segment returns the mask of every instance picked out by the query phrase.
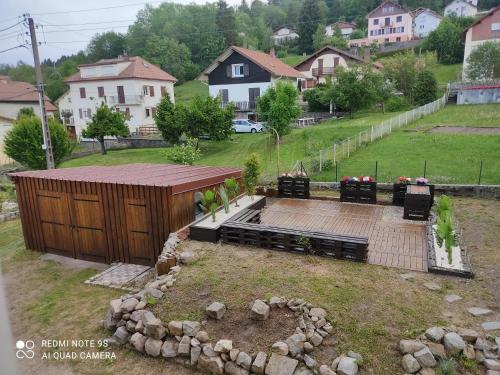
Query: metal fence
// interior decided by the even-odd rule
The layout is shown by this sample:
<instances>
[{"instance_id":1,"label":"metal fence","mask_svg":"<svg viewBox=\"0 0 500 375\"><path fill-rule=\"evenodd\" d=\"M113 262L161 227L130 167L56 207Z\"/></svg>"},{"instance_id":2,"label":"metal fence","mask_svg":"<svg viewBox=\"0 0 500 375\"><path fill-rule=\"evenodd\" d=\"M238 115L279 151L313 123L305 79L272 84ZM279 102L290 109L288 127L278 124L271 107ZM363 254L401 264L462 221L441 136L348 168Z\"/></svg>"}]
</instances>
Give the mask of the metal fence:
<instances>
[{"instance_id":1,"label":"metal fence","mask_svg":"<svg viewBox=\"0 0 500 375\"><path fill-rule=\"evenodd\" d=\"M392 133L392 131L399 129L427 115L434 113L445 105L447 100L447 95L445 94L440 99L396 116L370 128L346 139L341 142L334 143L331 147L318 150L317 159L313 157L309 160L304 161L309 170L313 170L316 172L322 172L325 167L330 168L338 162L350 158L354 152Z\"/></svg>"}]
</instances>

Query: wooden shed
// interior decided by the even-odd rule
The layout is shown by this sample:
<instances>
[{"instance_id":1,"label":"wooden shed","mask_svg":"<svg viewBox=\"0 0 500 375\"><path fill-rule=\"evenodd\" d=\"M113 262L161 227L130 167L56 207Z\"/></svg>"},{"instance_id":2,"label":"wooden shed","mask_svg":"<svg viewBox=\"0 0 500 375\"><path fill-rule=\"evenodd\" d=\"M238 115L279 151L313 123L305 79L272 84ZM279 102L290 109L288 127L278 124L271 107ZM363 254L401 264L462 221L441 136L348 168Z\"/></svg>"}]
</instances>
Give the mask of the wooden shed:
<instances>
[{"instance_id":1,"label":"wooden shed","mask_svg":"<svg viewBox=\"0 0 500 375\"><path fill-rule=\"evenodd\" d=\"M9 175L15 184L16 188L25 243L28 249L52 253L75 258L106 263L118 261L128 263L154 265L169 234L191 223L195 217L195 193L216 187L229 177L241 179L241 170L233 168L155 164L130 164L117 166L94 166L13 173Z\"/></svg>"}]
</instances>

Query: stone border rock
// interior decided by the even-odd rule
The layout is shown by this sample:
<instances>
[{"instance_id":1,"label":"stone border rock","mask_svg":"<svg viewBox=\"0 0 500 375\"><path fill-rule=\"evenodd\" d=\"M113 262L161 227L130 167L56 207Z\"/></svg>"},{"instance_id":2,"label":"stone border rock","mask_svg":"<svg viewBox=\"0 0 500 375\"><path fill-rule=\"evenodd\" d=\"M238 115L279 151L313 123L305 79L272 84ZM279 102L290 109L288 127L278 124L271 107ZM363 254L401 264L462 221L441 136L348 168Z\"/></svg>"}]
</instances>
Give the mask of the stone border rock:
<instances>
[{"instance_id":1,"label":"stone border rock","mask_svg":"<svg viewBox=\"0 0 500 375\"><path fill-rule=\"evenodd\" d=\"M496 371L500 371L500 337L495 337L488 335L481 335L475 330L450 326L452 327L431 327L415 340L408 340L404 339L399 342L399 351L403 355L401 364L406 374L434 374L434 368L438 367L439 361L459 356L462 356L483 366L488 370L487 374L495 375Z\"/></svg>"},{"instance_id":2,"label":"stone border rock","mask_svg":"<svg viewBox=\"0 0 500 375\"><path fill-rule=\"evenodd\" d=\"M166 274L158 276L146 284L144 288L110 301L106 319L102 321L103 327L115 333L106 341L113 345L125 345L141 353L154 357L161 357L172 360L184 366L197 369L208 373L238 375L258 374L275 375L310 375L314 374L327 375L356 375L363 358L357 353L350 351L334 359L331 365L321 365L313 358L312 353L333 331L333 325L328 321L326 311L322 308L316 307L302 299L286 299L282 297L273 297L268 300L255 300L250 305L252 320L267 320L274 309L288 309L294 313L298 325L294 333L287 338L272 345L270 357L265 352L247 353L234 348L231 340L220 340L215 343L210 343L208 334L202 330L203 323L195 321L171 321L165 324L146 308L153 298L160 299L174 284L181 267L177 264ZM180 241L177 235L171 235L165 244L164 251L167 257L176 256L183 264L193 260L194 256L184 256L175 249ZM219 302L214 302L207 307L208 318L222 319L227 309L225 305Z\"/></svg>"}]
</instances>

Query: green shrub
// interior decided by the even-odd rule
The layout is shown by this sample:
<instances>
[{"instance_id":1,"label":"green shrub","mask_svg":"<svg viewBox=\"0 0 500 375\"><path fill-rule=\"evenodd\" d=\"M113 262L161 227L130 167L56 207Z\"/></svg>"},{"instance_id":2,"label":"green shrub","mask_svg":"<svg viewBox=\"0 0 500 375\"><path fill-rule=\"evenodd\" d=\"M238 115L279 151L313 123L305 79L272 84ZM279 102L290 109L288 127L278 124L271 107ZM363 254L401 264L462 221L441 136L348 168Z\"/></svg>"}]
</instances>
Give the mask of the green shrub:
<instances>
[{"instance_id":1,"label":"green shrub","mask_svg":"<svg viewBox=\"0 0 500 375\"><path fill-rule=\"evenodd\" d=\"M444 360L440 360L438 364L438 366L436 370L436 375L454 375L457 373L456 370L456 362L452 359L446 359Z\"/></svg>"},{"instance_id":2,"label":"green shrub","mask_svg":"<svg viewBox=\"0 0 500 375\"><path fill-rule=\"evenodd\" d=\"M220 185L222 186L219 186L219 197L220 197L224 207L225 213L229 213L229 198L226 190L224 186Z\"/></svg>"},{"instance_id":3,"label":"green shrub","mask_svg":"<svg viewBox=\"0 0 500 375\"><path fill-rule=\"evenodd\" d=\"M212 219L215 223L216 219L216 211L218 207L216 200L216 194L213 190L208 190L203 193L201 197L200 202L205 211L206 212L210 212L212 216Z\"/></svg>"},{"instance_id":4,"label":"green shrub","mask_svg":"<svg viewBox=\"0 0 500 375\"><path fill-rule=\"evenodd\" d=\"M236 179L232 178L227 178L229 179L225 179L224 184L228 193L230 199L234 199L235 201L235 206L238 207L238 205L237 198L240 192L240 186Z\"/></svg>"},{"instance_id":5,"label":"green shrub","mask_svg":"<svg viewBox=\"0 0 500 375\"><path fill-rule=\"evenodd\" d=\"M252 153L247 159L244 164L244 168L243 175L245 187L248 195L252 197L255 195L255 191L259 178L261 169L260 162L256 153Z\"/></svg>"},{"instance_id":6,"label":"green shrub","mask_svg":"<svg viewBox=\"0 0 500 375\"><path fill-rule=\"evenodd\" d=\"M452 247L456 245L456 240L453 227L452 210L452 203L450 198L446 195L442 195L439 199L436 207L437 219L437 229L436 231L438 244L441 246L444 243L448 256L449 263L453 262L452 261Z\"/></svg>"},{"instance_id":7,"label":"green shrub","mask_svg":"<svg viewBox=\"0 0 500 375\"><path fill-rule=\"evenodd\" d=\"M177 164L189 165L193 165L195 161L201 159L201 151L197 146L198 140L193 138L188 138L186 143L180 145L176 145L170 148L163 152L163 153L168 159Z\"/></svg>"},{"instance_id":8,"label":"green shrub","mask_svg":"<svg viewBox=\"0 0 500 375\"><path fill-rule=\"evenodd\" d=\"M388 112L395 112L407 110L411 107L410 106L404 96L392 96L392 97L388 99L385 103L385 110Z\"/></svg>"},{"instance_id":9,"label":"green shrub","mask_svg":"<svg viewBox=\"0 0 500 375\"><path fill-rule=\"evenodd\" d=\"M333 170L334 166L333 161L329 159L327 160L323 160L322 163L321 167L321 171L326 171ZM311 167L311 172L314 173L320 172L320 161L317 159L312 159L311 162L310 169Z\"/></svg>"},{"instance_id":10,"label":"green shrub","mask_svg":"<svg viewBox=\"0 0 500 375\"><path fill-rule=\"evenodd\" d=\"M40 118L32 116L21 116L14 124L12 128L6 135L4 141L4 152L11 158L23 165L31 169L46 169L46 161L45 150L42 149L43 139L42 124ZM65 157L69 156L73 150L75 145L70 139L64 126L53 119L49 117L48 122L51 138L55 166L59 165Z\"/></svg>"}]
</instances>

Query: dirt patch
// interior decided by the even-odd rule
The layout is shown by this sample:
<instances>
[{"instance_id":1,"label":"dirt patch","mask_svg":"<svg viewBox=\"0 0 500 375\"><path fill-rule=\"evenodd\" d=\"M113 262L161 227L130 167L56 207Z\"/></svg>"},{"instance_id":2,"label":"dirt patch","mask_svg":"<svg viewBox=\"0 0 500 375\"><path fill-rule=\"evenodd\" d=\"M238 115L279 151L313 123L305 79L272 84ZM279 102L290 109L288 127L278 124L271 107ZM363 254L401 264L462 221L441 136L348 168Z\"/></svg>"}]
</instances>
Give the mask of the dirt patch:
<instances>
[{"instance_id":1,"label":"dirt patch","mask_svg":"<svg viewBox=\"0 0 500 375\"><path fill-rule=\"evenodd\" d=\"M294 331L298 324L293 312L286 308L280 309L275 309L271 311L269 319L265 321L256 321L250 319L250 308L243 310L228 310L221 321L209 320L205 328L214 342L221 339L229 339L233 341L233 346L248 353L256 354L259 351L268 352L271 347L275 342L284 340L294 333Z\"/></svg>"},{"instance_id":2,"label":"dirt patch","mask_svg":"<svg viewBox=\"0 0 500 375\"><path fill-rule=\"evenodd\" d=\"M433 133L456 134L462 134L483 135L500 135L500 128L488 127L474 127L452 126L438 126L431 129L430 132Z\"/></svg>"}]
</instances>

